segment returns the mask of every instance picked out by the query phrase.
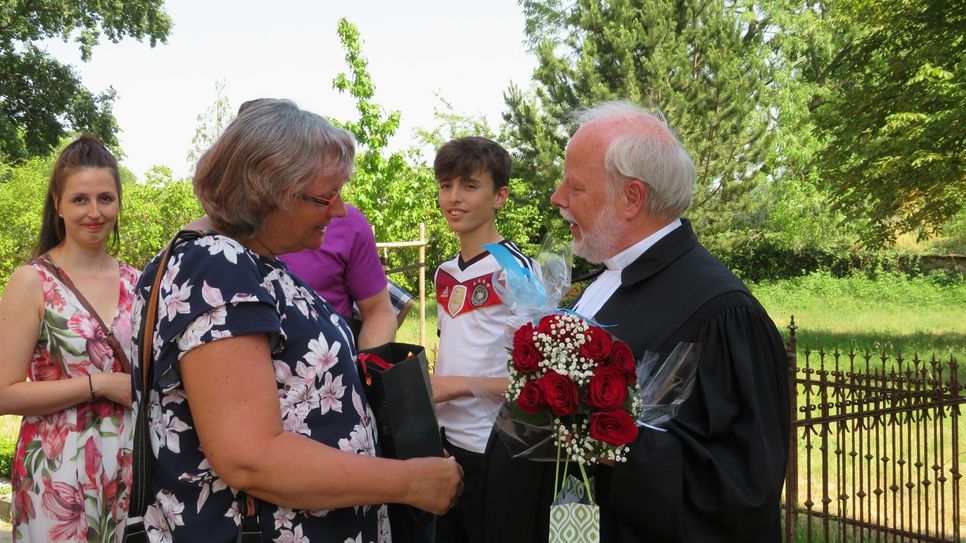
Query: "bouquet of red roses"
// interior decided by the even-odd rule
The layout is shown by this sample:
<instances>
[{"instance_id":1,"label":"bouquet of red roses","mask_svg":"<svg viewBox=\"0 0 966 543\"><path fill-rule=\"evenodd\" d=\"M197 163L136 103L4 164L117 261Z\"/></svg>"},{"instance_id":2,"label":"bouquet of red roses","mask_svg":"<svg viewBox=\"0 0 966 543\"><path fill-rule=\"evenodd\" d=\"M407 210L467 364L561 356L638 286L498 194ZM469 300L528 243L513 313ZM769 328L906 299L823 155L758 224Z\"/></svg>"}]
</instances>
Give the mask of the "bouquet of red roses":
<instances>
[{"instance_id":1,"label":"bouquet of red roses","mask_svg":"<svg viewBox=\"0 0 966 543\"><path fill-rule=\"evenodd\" d=\"M682 342L660 366L656 354L646 353L639 363L628 346L608 333L604 327L574 313L555 309L570 285L569 251L552 248L553 241L547 241L532 269L525 268L500 244L483 246L500 262L502 271L494 275L494 288L513 314L507 325L513 337L508 363L510 383L506 391L507 401L496 419L495 430L513 457L556 462L554 498L549 519L550 542L595 543L599 540L599 514L585 465L601 462L615 463L626 461L630 444L637 438L639 426L665 431L658 426L671 420L692 389L698 357L696 345ZM578 465L582 481L567 477L570 460Z\"/></svg>"},{"instance_id":2,"label":"bouquet of red roses","mask_svg":"<svg viewBox=\"0 0 966 543\"><path fill-rule=\"evenodd\" d=\"M544 316L535 326L530 321L515 331L509 361L510 384L506 392L507 399L515 403L515 409L530 415L549 417L554 444L565 451L567 459L580 463L595 463L604 458L616 463L626 459L626 446L637 437L636 419L641 407L637 384L636 363L630 348L599 326L571 313L561 312Z\"/></svg>"}]
</instances>

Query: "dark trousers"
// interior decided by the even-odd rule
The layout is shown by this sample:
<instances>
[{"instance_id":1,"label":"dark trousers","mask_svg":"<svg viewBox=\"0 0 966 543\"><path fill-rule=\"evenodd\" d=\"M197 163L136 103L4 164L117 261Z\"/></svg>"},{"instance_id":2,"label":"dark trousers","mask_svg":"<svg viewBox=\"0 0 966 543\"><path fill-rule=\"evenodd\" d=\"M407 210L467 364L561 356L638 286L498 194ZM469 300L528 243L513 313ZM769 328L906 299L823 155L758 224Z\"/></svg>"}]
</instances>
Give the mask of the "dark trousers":
<instances>
[{"instance_id":1,"label":"dark trousers","mask_svg":"<svg viewBox=\"0 0 966 543\"><path fill-rule=\"evenodd\" d=\"M437 517L436 530L436 543L477 543L480 539L482 527L481 522L481 493L483 458L483 454L471 452L446 442L444 447L463 469L464 481L463 491L455 506L445 516Z\"/></svg>"}]
</instances>

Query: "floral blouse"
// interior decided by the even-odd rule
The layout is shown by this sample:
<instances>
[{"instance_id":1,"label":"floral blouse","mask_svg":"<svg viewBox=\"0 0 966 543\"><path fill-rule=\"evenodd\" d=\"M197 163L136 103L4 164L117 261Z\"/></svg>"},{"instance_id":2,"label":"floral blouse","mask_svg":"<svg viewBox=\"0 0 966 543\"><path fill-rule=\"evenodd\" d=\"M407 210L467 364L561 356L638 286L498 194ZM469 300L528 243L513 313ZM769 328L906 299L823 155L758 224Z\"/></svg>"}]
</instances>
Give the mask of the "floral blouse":
<instances>
[{"instance_id":1,"label":"floral blouse","mask_svg":"<svg viewBox=\"0 0 966 543\"><path fill-rule=\"evenodd\" d=\"M289 271L281 261L264 258L230 238L214 233L178 245L172 254L162 280L153 345L153 364L149 398L150 441L155 459L152 476L153 501L143 518L151 541L206 542L233 542L237 536L240 518L234 491L211 469L199 442L179 372L179 361L186 352L205 343L248 334L268 333L284 430L299 433L334 448L370 456L378 454L373 417L354 365L355 349L350 331L337 312ZM331 510L294 510L261 501L259 513L263 542L390 542L386 506L353 507ZM146 268L135 294L134 333L139 333L159 257ZM138 354L133 357L135 369L139 364ZM136 390L138 399L144 391Z\"/></svg>"}]
</instances>

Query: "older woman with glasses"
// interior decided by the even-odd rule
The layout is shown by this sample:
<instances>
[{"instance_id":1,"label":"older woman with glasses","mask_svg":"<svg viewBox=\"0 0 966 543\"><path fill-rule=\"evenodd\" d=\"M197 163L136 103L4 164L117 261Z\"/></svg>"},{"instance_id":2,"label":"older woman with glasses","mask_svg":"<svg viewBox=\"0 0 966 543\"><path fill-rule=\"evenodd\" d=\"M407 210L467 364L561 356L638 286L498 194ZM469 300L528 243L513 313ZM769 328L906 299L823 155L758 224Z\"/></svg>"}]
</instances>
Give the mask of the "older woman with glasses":
<instances>
[{"instance_id":1,"label":"older woman with glasses","mask_svg":"<svg viewBox=\"0 0 966 543\"><path fill-rule=\"evenodd\" d=\"M403 503L440 515L451 507L460 491L462 474L452 458L423 458L402 461L380 458L375 424L354 365L355 349L349 330L338 313L275 258L280 254L320 246L328 223L346 212L338 193L350 174L354 156L352 136L288 101L263 99L246 106L198 163L193 185L214 230L175 247L162 280L155 329L152 365L148 394L153 465L149 507L143 520L151 540L234 542L239 532L239 490L259 500L258 519L263 541L390 541L385 503ZM143 313L158 266L158 258L147 267L137 290L140 318L135 321L136 330L147 320Z\"/></svg>"}]
</instances>

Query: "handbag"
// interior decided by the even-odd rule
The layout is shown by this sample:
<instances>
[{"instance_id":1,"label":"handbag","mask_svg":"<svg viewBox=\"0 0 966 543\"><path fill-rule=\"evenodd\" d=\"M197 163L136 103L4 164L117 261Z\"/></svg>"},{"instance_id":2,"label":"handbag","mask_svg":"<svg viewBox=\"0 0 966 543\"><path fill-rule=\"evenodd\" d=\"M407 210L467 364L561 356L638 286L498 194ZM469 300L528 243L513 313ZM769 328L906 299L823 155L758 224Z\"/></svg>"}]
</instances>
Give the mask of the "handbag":
<instances>
[{"instance_id":1,"label":"handbag","mask_svg":"<svg viewBox=\"0 0 966 543\"><path fill-rule=\"evenodd\" d=\"M135 378L140 378L142 385L142 391L135 428L133 451L133 463L134 469L128 519L122 538L123 543L148 543L149 539L142 519L147 509L150 489L152 452L150 446L148 424L148 403L151 368L153 353L153 333L157 315L160 286L172 251L180 242L193 240L203 235L202 231L182 230L171 241L162 255L157 268L147 303L147 309L140 335L140 347L141 365ZM261 528L258 521L258 500L240 490L236 495L242 519L236 543L262 543Z\"/></svg>"},{"instance_id":2,"label":"handbag","mask_svg":"<svg viewBox=\"0 0 966 543\"><path fill-rule=\"evenodd\" d=\"M73 293L80 304L98 323L105 336L106 341L120 365L123 373L131 374L131 365L127 356L124 352L110 327L102 320L100 316L68 276L53 260L47 253L34 259L34 263L44 266L49 272L69 289Z\"/></svg>"},{"instance_id":3,"label":"handbag","mask_svg":"<svg viewBox=\"0 0 966 543\"><path fill-rule=\"evenodd\" d=\"M433 456L443 457L443 446L434 405L424 347L417 345L392 342L374 348L360 350L357 357L357 363L364 390L375 417L379 442L384 456L399 459Z\"/></svg>"},{"instance_id":4,"label":"handbag","mask_svg":"<svg viewBox=\"0 0 966 543\"><path fill-rule=\"evenodd\" d=\"M418 345L391 342L374 348L359 351L357 363L367 399L374 413L379 441L384 457L403 459L431 456L443 457L443 445L435 411L424 348ZM388 513L394 543L432 543L435 538L435 515L405 504L388 504Z\"/></svg>"}]
</instances>

